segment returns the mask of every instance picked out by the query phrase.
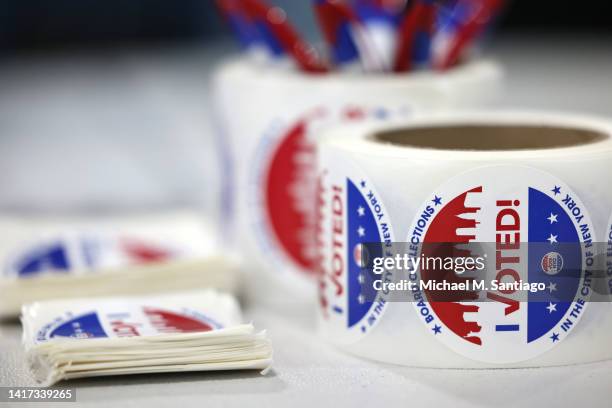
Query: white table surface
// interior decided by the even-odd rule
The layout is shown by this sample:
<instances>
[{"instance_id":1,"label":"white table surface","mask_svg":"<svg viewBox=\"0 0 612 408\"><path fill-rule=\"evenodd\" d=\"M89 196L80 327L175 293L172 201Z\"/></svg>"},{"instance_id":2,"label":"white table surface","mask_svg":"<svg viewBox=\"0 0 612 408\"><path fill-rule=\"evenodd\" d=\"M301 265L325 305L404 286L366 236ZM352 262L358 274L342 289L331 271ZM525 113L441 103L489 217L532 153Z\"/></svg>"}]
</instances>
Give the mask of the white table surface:
<instances>
[{"instance_id":1,"label":"white table surface","mask_svg":"<svg viewBox=\"0 0 612 408\"><path fill-rule=\"evenodd\" d=\"M210 140L201 136L212 131L206 115L206 75L219 50L182 49L158 53L146 51L59 57L37 56L0 63L0 207L8 209L28 207L64 210L85 206L91 208L112 206L119 202L125 207L137 208L145 202L160 205L192 204L214 214L214 185L205 193L198 187L215 179L215 159ZM322 343L315 335L314 322L309 313L288 317L272 310L250 308L246 312L257 326L268 329L275 348L275 369L267 376L245 373L204 373L89 379L66 384L77 387L77 400L83 406L181 406L281 406L396 406L507 407L608 407L612 380L612 362L558 368L499 370L436 370L414 369L370 362L346 355ZM612 116L612 39L553 41L537 39L495 40L489 50L503 62L508 72L506 92L499 106L569 110ZM32 385L20 347L20 327L16 324L1 324L0 329L0 386ZM108 185L108 171L122 176ZM174 155L183 159L178 163L166 159ZM94 154L82 153L93 147Z\"/></svg>"}]
</instances>

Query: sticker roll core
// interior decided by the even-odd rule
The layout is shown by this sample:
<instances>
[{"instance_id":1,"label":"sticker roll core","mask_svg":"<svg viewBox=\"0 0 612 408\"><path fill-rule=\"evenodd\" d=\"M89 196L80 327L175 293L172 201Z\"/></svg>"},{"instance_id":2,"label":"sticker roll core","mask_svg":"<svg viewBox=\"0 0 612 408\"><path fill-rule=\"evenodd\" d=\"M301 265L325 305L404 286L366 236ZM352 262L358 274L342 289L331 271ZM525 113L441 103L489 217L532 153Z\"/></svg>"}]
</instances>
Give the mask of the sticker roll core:
<instances>
[{"instance_id":1,"label":"sticker roll core","mask_svg":"<svg viewBox=\"0 0 612 408\"><path fill-rule=\"evenodd\" d=\"M435 114L387 124L368 123L328 130L318 145L319 198L318 237L320 278L318 307L321 336L346 351L370 359L409 366L439 368L500 368L553 366L601 361L612 358L612 307L609 290L612 286L612 256L605 257L607 245L612 244L612 122L601 118L543 112L468 112L451 114ZM423 259L433 245L448 243L463 250L477 243L492 243L493 256L482 261L494 276L536 286L542 290L518 292L488 287L468 290L447 301L432 298L432 290L418 286L436 281L440 267L413 267L415 285L399 300L388 291L373 289L374 280L390 279L391 273L378 275L363 266L374 258L392 257L395 243L401 243ZM456 271L449 279L459 282Z\"/></svg>"}]
</instances>

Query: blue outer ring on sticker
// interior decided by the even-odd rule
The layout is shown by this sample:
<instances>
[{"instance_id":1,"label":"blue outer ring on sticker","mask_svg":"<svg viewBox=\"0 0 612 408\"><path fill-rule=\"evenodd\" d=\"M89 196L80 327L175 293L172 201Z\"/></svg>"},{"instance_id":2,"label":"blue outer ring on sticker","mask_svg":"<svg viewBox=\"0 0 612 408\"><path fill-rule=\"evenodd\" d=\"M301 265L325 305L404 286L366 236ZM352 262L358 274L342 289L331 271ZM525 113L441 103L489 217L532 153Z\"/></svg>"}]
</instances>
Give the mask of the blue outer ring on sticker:
<instances>
[{"instance_id":1,"label":"blue outer ring on sticker","mask_svg":"<svg viewBox=\"0 0 612 408\"><path fill-rule=\"evenodd\" d=\"M320 200L320 236L319 243L324 250L322 255L320 290L320 302L323 324L337 332L332 334L335 340L341 343L352 343L369 333L380 321L387 307L389 294L375 290L374 281L384 279L390 280L393 278L377 275L363 262L378 257L391 255L394 236L388 213L380 196L373 185L357 167L335 156L321 175ZM373 243L381 243L381 245L366 245Z\"/></svg>"},{"instance_id":2,"label":"blue outer ring on sticker","mask_svg":"<svg viewBox=\"0 0 612 408\"><path fill-rule=\"evenodd\" d=\"M514 257L513 264L496 264L494 257L487 258L487 270L494 271L495 276L505 278L509 276L531 283L544 283L546 291L528 293L527 302L518 301L512 294L487 288L473 297L465 296L462 301L428 302L427 292L415 291L412 299L418 315L431 335L458 353L472 359L489 363L510 364L532 359L561 343L576 326L586 310L591 291L589 278L595 261L591 243L596 242L594 228L585 205L569 187L552 175L527 166L489 166L472 170L454 177L432 194L417 212L407 238L407 242L418 243L449 242L461 244L472 242L499 242L503 238L522 243L522 248L506 255ZM418 279L425 281L435 278L435 271L418 269ZM564 279L561 270L576 271L575 279ZM570 297L558 298L559 292L570 293ZM541 243L530 247L524 252L527 243Z\"/></svg>"}]
</instances>

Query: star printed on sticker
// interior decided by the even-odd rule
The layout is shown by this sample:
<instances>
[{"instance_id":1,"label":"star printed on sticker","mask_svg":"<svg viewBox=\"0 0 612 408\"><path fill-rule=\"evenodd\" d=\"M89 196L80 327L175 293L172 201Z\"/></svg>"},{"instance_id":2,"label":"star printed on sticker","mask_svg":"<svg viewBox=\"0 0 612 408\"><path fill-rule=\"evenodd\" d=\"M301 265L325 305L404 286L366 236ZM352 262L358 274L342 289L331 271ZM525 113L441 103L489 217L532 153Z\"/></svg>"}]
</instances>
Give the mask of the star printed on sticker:
<instances>
[{"instance_id":1,"label":"star printed on sticker","mask_svg":"<svg viewBox=\"0 0 612 408\"><path fill-rule=\"evenodd\" d=\"M360 284L364 284L365 280L365 276L362 274L361 273L358 277L358 281Z\"/></svg>"},{"instance_id":2,"label":"star printed on sticker","mask_svg":"<svg viewBox=\"0 0 612 408\"><path fill-rule=\"evenodd\" d=\"M358 216L361 217L365 215L365 208L362 206L360 206L357 210Z\"/></svg>"},{"instance_id":3,"label":"star printed on sticker","mask_svg":"<svg viewBox=\"0 0 612 408\"><path fill-rule=\"evenodd\" d=\"M556 307L557 305L551 302L549 302L549 304L546 308L549 312L550 315L553 311L555 312L557 311Z\"/></svg>"},{"instance_id":4,"label":"star printed on sticker","mask_svg":"<svg viewBox=\"0 0 612 408\"><path fill-rule=\"evenodd\" d=\"M549 215L551 216L546 219L549 220L550 224L552 224L558 222L558 219L557 221L558 214L554 214L552 213Z\"/></svg>"},{"instance_id":5,"label":"star printed on sticker","mask_svg":"<svg viewBox=\"0 0 612 408\"><path fill-rule=\"evenodd\" d=\"M561 187L557 186L555 186L551 191L556 195L561 193Z\"/></svg>"},{"instance_id":6,"label":"star printed on sticker","mask_svg":"<svg viewBox=\"0 0 612 408\"><path fill-rule=\"evenodd\" d=\"M432 329L436 335L441 333L441 329L442 327L438 325L435 325Z\"/></svg>"},{"instance_id":7,"label":"star printed on sticker","mask_svg":"<svg viewBox=\"0 0 612 408\"><path fill-rule=\"evenodd\" d=\"M437 196L435 196L435 198L431 201L437 206L442 204L442 198Z\"/></svg>"},{"instance_id":8,"label":"star printed on sticker","mask_svg":"<svg viewBox=\"0 0 612 408\"><path fill-rule=\"evenodd\" d=\"M361 237L365 236L365 229L361 226L359 226L359 228L357 230L358 235Z\"/></svg>"},{"instance_id":9,"label":"star printed on sticker","mask_svg":"<svg viewBox=\"0 0 612 408\"><path fill-rule=\"evenodd\" d=\"M550 340L551 339L553 343L560 340L559 338L559 334L553 332L552 336L550 336Z\"/></svg>"},{"instance_id":10,"label":"star printed on sticker","mask_svg":"<svg viewBox=\"0 0 612 408\"><path fill-rule=\"evenodd\" d=\"M550 293L552 293L552 292L557 290L557 284L552 282L551 281L547 287Z\"/></svg>"},{"instance_id":11,"label":"star printed on sticker","mask_svg":"<svg viewBox=\"0 0 612 408\"><path fill-rule=\"evenodd\" d=\"M364 304L365 302L365 297L361 294L359 295L357 301L358 299L359 304Z\"/></svg>"},{"instance_id":12,"label":"star printed on sticker","mask_svg":"<svg viewBox=\"0 0 612 408\"><path fill-rule=\"evenodd\" d=\"M552 244L554 243L558 243L557 239L558 237L558 235L556 235L550 234L550 237L546 240L548 241Z\"/></svg>"},{"instance_id":13,"label":"star printed on sticker","mask_svg":"<svg viewBox=\"0 0 612 408\"><path fill-rule=\"evenodd\" d=\"M366 187L366 183L365 180L362 180L361 183L360 182L362 188L365 188Z\"/></svg>"}]
</instances>

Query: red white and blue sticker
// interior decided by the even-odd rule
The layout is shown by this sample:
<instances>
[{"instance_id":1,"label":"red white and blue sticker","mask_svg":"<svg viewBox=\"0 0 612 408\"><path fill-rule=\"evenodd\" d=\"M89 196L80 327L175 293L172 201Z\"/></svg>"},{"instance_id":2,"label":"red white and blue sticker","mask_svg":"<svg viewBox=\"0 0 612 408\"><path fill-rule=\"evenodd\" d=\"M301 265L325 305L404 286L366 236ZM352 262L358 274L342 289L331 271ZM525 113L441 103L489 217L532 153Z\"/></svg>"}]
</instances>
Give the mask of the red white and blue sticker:
<instances>
[{"instance_id":1,"label":"red white and blue sticker","mask_svg":"<svg viewBox=\"0 0 612 408\"><path fill-rule=\"evenodd\" d=\"M4 267L4 276L11 278L32 278L47 274L70 274L88 273L99 269L103 269L159 262L171 259L178 254L176 249L150 242L136 237L103 235L91 233L67 233L60 235L41 239L25 245L10 256L7 263Z\"/></svg>"},{"instance_id":2,"label":"red white and blue sticker","mask_svg":"<svg viewBox=\"0 0 612 408\"><path fill-rule=\"evenodd\" d=\"M340 156L334 155L328 160L324 151L321 161L326 164L320 178L319 197L318 244L320 248L319 270L320 274L319 297L322 319L337 343L352 343L370 332L380 322L388 303L388 293L378 292L374 289L373 282L381 278L364 264L364 260L376 257L389 256L394 238L389 215L380 196L375 187L356 166L340 160ZM362 250L368 250L367 257L363 256ZM382 279L391 280L391 276L383 276ZM382 243L382 245L367 245L373 243Z\"/></svg>"},{"instance_id":3,"label":"red white and blue sticker","mask_svg":"<svg viewBox=\"0 0 612 408\"><path fill-rule=\"evenodd\" d=\"M585 312L589 296L594 255L595 232L585 204L566 184L549 174L530 167L490 166L467 172L452 179L432 194L416 215L406 241L414 244L441 243L520 243L520 249L513 245L499 245L495 256L487 258L487 272L501 281L519 281L544 284L546 290L527 293L527 302L517 300L517 291L486 288L482 291L465 292L463 297L451 301L429 302L427 291L413 291L413 304L417 310L417 314L431 335L455 351L471 359L491 363L508 364L531 359L549 350L564 340L576 326ZM440 278L436 271L420 269L417 277L424 282ZM568 279L569 270L576 275Z\"/></svg>"},{"instance_id":4,"label":"red white and blue sticker","mask_svg":"<svg viewBox=\"0 0 612 408\"><path fill-rule=\"evenodd\" d=\"M380 107L345 106L341 108L330 109L316 108L293 121L275 120L266 132L252 162L259 163L261 167L253 172L250 185L255 186L258 190L252 192L257 204L251 208L253 219L260 220L256 225L262 251L266 251L279 266L277 270L287 270L287 264L305 276L312 275L316 265L316 246L312 239L316 226L316 215L312 210L311 198L316 194L317 185L316 174L316 159L315 143L320 132L328 126L339 123L358 123L367 119L382 120L409 116L413 111L405 106L392 109Z\"/></svg>"},{"instance_id":5,"label":"red white and blue sticker","mask_svg":"<svg viewBox=\"0 0 612 408\"><path fill-rule=\"evenodd\" d=\"M186 308L175 310L154 306L139 306L127 305L121 301L116 304L105 304L104 310L94 310L80 314L75 314L68 312L42 327L36 334L36 343L57 339L67 338L78 339L109 338L141 337L165 334L182 333L205 332L222 328L221 324L202 314Z\"/></svg>"}]
</instances>

